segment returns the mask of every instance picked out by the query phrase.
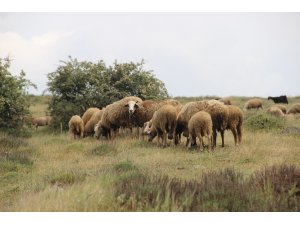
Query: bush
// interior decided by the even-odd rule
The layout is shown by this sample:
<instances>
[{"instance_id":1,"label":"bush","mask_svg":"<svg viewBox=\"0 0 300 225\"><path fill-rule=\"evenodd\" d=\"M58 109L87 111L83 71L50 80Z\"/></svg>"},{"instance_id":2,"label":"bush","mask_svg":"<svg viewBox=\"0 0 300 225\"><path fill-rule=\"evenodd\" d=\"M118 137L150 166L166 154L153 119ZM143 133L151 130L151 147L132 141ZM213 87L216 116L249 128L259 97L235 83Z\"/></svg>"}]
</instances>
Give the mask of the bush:
<instances>
[{"instance_id":1,"label":"bush","mask_svg":"<svg viewBox=\"0 0 300 225\"><path fill-rule=\"evenodd\" d=\"M68 128L68 122L71 116L76 115L81 115L90 107L96 107L101 108L115 101L127 96L137 96L143 99L156 98L164 98L168 96L167 90L162 82L155 77L152 71L148 71L144 69L144 62L134 63L133 62L120 64L116 62L111 66L107 67L103 61L95 63L86 61L80 62L76 59L70 57L68 62L62 61L63 65L61 65L53 72L48 74L49 83L48 81L49 91L52 93L53 97L49 105L49 108L53 117L53 126L58 129L62 122L64 130Z\"/></svg>"},{"instance_id":2,"label":"bush","mask_svg":"<svg viewBox=\"0 0 300 225\"><path fill-rule=\"evenodd\" d=\"M249 117L245 120L244 125L247 129L254 131L263 130L283 130L286 126L286 120L285 122L284 118L279 118L272 115L266 114L257 114L259 115L254 115Z\"/></svg>"},{"instance_id":3,"label":"bush","mask_svg":"<svg viewBox=\"0 0 300 225\"><path fill-rule=\"evenodd\" d=\"M8 130L14 130L22 128L26 121L30 115L29 112L29 102L27 97L26 88L29 86L34 86L30 81L25 79L25 75L24 71L21 71L20 75L16 76L12 75L9 70L10 64L10 58L0 59L0 119L0 124L1 130L7 131Z\"/></svg>"},{"instance_id":4,"label":"bush","mask_svg":"<svg viewBox=\"0 0 300 225\"><path fill-rule=\"evenodd\" d=\"M185 181L164 176L149 176L144 174L140 174L135 176L124 176L116 182L115 193L116 200L122 207L123 211L299 211L300 201L300 175L297 171L294 166L281 165L279 166L269 167L255 173L248 179L244 178L241 173L237 172L233 169L227 169L217 172L211 172L205 173L200 181Z\"/></svg>"}]
</instances>

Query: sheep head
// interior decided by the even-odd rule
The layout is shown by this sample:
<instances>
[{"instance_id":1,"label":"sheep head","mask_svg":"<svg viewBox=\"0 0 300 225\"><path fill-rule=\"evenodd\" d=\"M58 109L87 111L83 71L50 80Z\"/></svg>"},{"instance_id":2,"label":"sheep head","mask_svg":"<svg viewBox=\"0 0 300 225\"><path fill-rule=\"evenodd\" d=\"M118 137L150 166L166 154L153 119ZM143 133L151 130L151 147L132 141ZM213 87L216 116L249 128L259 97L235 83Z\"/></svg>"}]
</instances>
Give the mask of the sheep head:
<instances>
[{"instance_id":1,"label":"sheep head","mask_svg":"<svg viewBox=\"0 0 300 225\"><path fill-rule=\"evenodd\" d=\"M126 105L125 103L125 107L128 107L129 113L129 115L133 115L136 109L139 108L138 104L137 103L139 102L135 101L137 102L130 100L132 101L129 101Z\"/></svg>"}]
</instances>

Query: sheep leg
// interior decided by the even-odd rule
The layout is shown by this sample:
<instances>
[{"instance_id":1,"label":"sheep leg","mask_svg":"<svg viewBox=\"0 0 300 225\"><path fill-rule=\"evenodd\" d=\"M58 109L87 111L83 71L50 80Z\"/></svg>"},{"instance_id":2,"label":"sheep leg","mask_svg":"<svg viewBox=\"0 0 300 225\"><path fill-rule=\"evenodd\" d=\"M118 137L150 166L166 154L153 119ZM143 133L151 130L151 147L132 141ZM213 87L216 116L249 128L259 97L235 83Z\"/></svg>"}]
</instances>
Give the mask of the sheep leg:
<instances>
[{"instance_id":1,"label":"sheep leg","mask_svg":"<svg viewBox=\"0 0 300 225\"><path fill-rule=\"evenodd\" d=\"M208 151L212 150L211 136L209 136L207 137L208 143Z\"/></svg>"},{"instance_id":2,"label":"sheep leg","mask_svg":"<svg viewBox=\"0 0 300 225\"><path fill-rule=\"evenodd\" d=\"M157 131L157 147L159 147L159 140L161 136Z\"/></svg>"},{"instance_id":3,"label":"sheep leg","mask_svg":"<svg viewBox=\"0 0 300 225\"><path fill-rule=\"evenodd\" d=\"M163 148L165 148L167 143L167 133L165 130L163 133Z\"/></svg>"},{"instance_id":4,"label":"sheep leg","mask_svg":"<svg viewBox=\"0 0 300 225\"><path fill-rule=\"evenodd\" d=\"M220 133L221 133L222 143L222 147L224 147L224 130L221 130Z\"/></svg>"},{"instance_id":5,"label":"sheep leg","mask_svg":"<svg viewBox=\"0 0 300 225\"><path fill-rule=\"evenodd\" d=\"M239 145L240 144L242 140L242 133L241 126L239 125L237 126L238 140Z\"/></svg>"},{"instance_id":6,"label":"sheep leg","mask_svg":"<svg viewBox=\"0 0 300 225\"><path fill-rule=\"evenodd\" d=\"M213 130L213 134L212 143L213 141L212 146L215 147L216 147L217 131L215 129Z\"/></svg>"},{"instance_id":7,"label":"sheep leg","mask_svg":"<svg viewBox=\"0 0 300 225\"><path fill-rule=\"evenodd\" d=\"M234 141L236 146L238 145L237 140L237 130L235 128L231 128L231 131L234 137Z\"/></svg>"},{"instance_id":8,"label":"sheep leg","mask_svg":"<svg viewBox=\"0 0 300 225\"><path fill-rule=\"evenodd\" d=\"M199 149L201 152L201 145L203 148L203 152L204 150L204 143L200 133L198 133L197 136L199 140Z\"/></svg>"},{"instance_id":9,"label":"sheep leg","mask_svg":"<svg viewBox=\"0 0 300 225\"><path fill-rule=\"evenodd\" d=\"M187 148L191 148L191 140L192 138L190 134L187 138Z\"/></svg>"}]
</instances>

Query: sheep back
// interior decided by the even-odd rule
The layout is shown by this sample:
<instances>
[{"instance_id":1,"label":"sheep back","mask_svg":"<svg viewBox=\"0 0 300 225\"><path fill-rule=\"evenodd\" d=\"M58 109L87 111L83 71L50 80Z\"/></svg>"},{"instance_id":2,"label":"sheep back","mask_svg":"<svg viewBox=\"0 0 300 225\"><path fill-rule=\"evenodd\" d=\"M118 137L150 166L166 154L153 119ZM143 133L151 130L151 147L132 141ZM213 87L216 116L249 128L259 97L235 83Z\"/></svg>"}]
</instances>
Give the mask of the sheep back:
<instances>
[{"instance_id":1,"label":"sheep back","mask_svg":"<svg viewBox=\"0 0 300 225\"><path fill-rule=\"evenodd\" d=\"M188 125L188 122L193 115L198 112L204 110L207 106L208 108L208 101L203 100L205 101L190 102L185 104L182 108L178 114L177 119L177 132L179 132L179 133L187 129Z\"/></svg>"},{"instance_id":2,"label":"sheep back","mask_svg":"<svg viewBox=\"0 0 300 225\"><path fill-rule=\"evenodd\" d=\"M202 136L210 137L212 134L212 119L209 113L202 111L195 113L191 118L188 123L188 127L189 133L192 137L200 137L198 136L204 137Z\"/></svg>"},{"instance_id":3,"label":"sheep back","mask_svg":"<svg viewBox=\"0 0 300 225\"><path fill-rule=\"evenodd\" d=\"M230 99L224 98L219 99L218 101L222 102L226 105L232 105Z\"/></svg>"},{"instance_id":4,"label":"sheep back","mask_svg":"<svg viewBox=\"0 0 300 225\"><path fill-rule=\"evenodd\" d=\"M284 114L281 109L275 106L271 106L273 107L268 108L266 112L271 115L278 117L284 117Z\"/></svg>"},{"instance_id":5,"label":"sheep back","mask_svg":"<svg viewBox=\"0 0 300 225\"><path fill-rule=\"evenodd\" d=\"M293 114L300 113L300 103L297 103L293 105L287 112L287 114Z\"/></svg>"},{"instance_id":6,"label":"sheep back","mask_svg":"<svg viewBox=\"0 0 300 225\"><path fill-rule=\"evenodd\" d=\"M262 105L263 103L261 99L254 98L256 99L251 99L246 102L244 106L244 110L251 109L253 108L256 109L262 108Z\"/></svg>"},{"instance_id":7,"label":"sheep back","mask_svg":"<svg viewBox=\"0 0 300 225\"><path fill-rule=\"evenodd\" d=\"M217 131L221 131L226 129L227 127L229 112L228 107L220 103L218 103L209 105L208 106L204 111L208 112L211 116L213 124L213 129L216 129Z\"/></svg>"},{"instance_id":8,"label":"sheep back","mask_svg":"<svg viewBox=\"0 0 300 225\"><path fill-rule=\"evenodd\" d=\"M94 134L94 128L96 124L100 121L103 113L103 109L101 110L99 110L95 112L87 123L85 124L84 129L84 134L86 135L90 135Z\"/></svg>"},{"instance_id":9,"label":"sheep back","mask_svg":"<svg viewBox=\"0 0 300 225\"><path fill-rule=\"evenodd\" d=\"M83 137L84 127L84 123L80 116L76 115L72 116L69 122L69 132L74 135L74 137L75 139L77 135L78 136Z\"/></svg>"},{"instance_id":10,"label":"sheep back","mask_svg":"<svg viewBox=\"0 0 300 225\"><path fill-rule=\"evenodd\" d=\"M176 125L177 112L175 107L171 105L164 105L155 112L152 119L152 124L151 129L154 129L162 132L166 132L169 133L174 132Z\"/></svg>"},{"instance_id":11,"label":"sheep back","mask_svg":"<svg viewBox=\"0 0 300 225\"><path fill-rule=\"evenodd\" d=\"M95 107L91 107L93 108L88 108L85 112L82 117L82 119L85 125L87 123L94 113L98 111L99 109Z\"/></svg>"},{"instance_id":12,"label":"sheep back","mask_svg":"<svg viewBox=\"0 0 300 225\"><path fill-rule=\"evenodd\" d=\"M241 126L243 122L243 114L242 110L238 107L233 105L229 105L227 106L228 110L228 116L227 129L237 128L240 124Z\"/></svg>"}]
</instances>

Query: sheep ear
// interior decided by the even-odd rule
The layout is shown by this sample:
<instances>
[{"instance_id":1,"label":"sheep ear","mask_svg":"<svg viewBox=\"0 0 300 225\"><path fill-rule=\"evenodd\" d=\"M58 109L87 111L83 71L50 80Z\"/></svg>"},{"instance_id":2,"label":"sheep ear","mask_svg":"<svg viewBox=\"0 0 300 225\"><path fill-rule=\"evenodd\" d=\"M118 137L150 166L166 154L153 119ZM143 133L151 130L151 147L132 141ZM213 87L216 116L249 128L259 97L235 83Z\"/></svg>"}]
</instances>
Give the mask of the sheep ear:
<instances>
[{"instance_id":1,"label":"sheep ear","mask_svg":"<svg viewBox=\"0 0 300 225\"><path fill-rule=\"evenodd\" d=\"M129 104L128 103L123 106L125 107L129 107Z\"/></svg>"},{"instance_id":2,"label":"sheep ear","mask_svg":"<svg viewBox=\"0 0 300 225\"><path fill-rule=\"evenodd\" d=\"M139 108L138 102L137 101L134 107L136 108Z\"/></svg>"}]
</instances>

